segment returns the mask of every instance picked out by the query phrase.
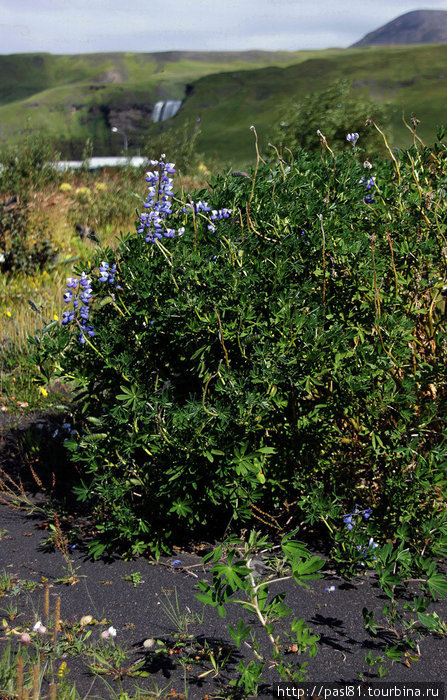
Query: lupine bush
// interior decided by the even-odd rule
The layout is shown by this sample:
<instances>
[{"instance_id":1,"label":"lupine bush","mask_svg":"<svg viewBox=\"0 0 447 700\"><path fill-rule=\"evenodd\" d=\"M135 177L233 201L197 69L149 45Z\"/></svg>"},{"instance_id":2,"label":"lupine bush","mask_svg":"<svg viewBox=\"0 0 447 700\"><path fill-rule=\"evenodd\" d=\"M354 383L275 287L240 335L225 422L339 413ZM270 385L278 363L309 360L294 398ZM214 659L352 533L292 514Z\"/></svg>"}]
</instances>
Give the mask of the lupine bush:
<instances>
[{"instance_id":1,"label":"lupine bush","mask_svg":"<svg viewBox=\"0 0 447 700\"><path fill-rule=\"evenodd\" d=\"M98 535L90 551L99 556L106 546L124 547L136 554L148 547L159 551L182 538L205 532L208 537L255 520L279 532L303 522L333 540L335 559L354 568L374 559L375 544L394 540L411 552L416 568L423 557L445 555L447 544L445 504L446 464L446 362L445 295L447 288L446 192L447 150L441 140L430 150L417 140L411 149L374 162L365 161L357 133L349 135L350 146L338 155L329 147L316 156L300 150L292 159L257 164L249 178L222 176L211 179L209 190L177 199L173 189L174 165L161 159L152 162L148 175L149 193L135 233L122 237L115 252L106 249L68 284L67 307L61 327L48 329L38 341L37 360L45 377L51 369L72 382L77 391L74 412L78 434L67 443L83 477L74 490L96 516Z\"/></svg>"}]
</instances>

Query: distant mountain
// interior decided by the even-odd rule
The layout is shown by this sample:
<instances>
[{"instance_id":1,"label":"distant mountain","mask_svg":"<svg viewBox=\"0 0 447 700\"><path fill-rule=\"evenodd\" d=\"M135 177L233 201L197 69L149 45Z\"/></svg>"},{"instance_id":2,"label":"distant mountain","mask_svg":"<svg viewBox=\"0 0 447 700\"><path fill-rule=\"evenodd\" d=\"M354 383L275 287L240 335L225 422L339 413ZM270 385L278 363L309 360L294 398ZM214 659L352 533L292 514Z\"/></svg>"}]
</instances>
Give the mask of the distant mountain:
<instances>
[{"instance_id":1,"label":"distant mountain","mask_svg":"<svg viewBox=\"0 0 447 700\"><path fill-rule=\"evenodd\" d=\"M447 11L431 10L417 10L402 15L374 31L367 34L359 41L353 44L351 48L385 45L435 44L442 44L447 43Z\"/></svg>"}]
</instances>

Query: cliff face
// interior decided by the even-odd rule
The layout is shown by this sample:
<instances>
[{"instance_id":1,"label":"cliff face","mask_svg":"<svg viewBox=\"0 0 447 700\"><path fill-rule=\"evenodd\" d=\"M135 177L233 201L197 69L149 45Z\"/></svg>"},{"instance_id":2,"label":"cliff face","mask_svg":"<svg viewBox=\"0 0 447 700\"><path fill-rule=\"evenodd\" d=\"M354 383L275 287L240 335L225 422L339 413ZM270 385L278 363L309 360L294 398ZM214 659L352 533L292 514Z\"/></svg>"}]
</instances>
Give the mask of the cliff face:
<instances>
[{"instance_id":1,"label":"cliff face","mask_svg":"<svg viewBox=\"0 0 447 700\"><path fill-rule=\"evenodd\" d=\"M405 14L369 33L359 41L352 45L352 48L357 47L384 45L432 44L440 44L447 43L447 11L429 10L417 10Z\"/></svg>"}]
</instances>

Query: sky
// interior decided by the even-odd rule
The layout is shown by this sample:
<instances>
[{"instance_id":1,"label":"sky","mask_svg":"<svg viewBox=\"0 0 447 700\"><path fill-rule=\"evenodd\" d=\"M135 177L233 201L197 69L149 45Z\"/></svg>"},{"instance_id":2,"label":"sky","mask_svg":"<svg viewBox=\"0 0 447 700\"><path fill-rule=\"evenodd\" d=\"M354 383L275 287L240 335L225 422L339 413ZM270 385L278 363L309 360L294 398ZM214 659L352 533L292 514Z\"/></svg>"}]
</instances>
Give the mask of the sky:
<instances>
[{"instance_id":1,"label":"sky","mask_svg":"<svg viewBox=\"0 0 447 700\"><path fill-rule=\"evenodd\" d=\"M291 51L335 47L345 48L379 27L406 12L419 9L447 10L447 0L378 0L356 3L351 0L0 0L0 54L46 52L58 54L88 53L118 51L151 52L175 50L210 51L262 49Z\"/></svg>"}]
</instances>

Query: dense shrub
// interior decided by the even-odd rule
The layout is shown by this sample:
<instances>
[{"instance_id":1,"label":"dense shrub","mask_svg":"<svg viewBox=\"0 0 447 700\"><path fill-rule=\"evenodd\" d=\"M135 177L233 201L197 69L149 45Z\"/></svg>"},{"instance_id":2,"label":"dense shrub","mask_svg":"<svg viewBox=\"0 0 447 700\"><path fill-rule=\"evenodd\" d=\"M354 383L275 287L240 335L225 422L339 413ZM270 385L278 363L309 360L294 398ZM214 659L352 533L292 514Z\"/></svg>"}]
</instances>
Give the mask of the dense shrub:
<instances>
[{"instance_id":1,"label":"dense shrub","mask_svg":"<svg viewBox=\"0 0 447 700\"><path fill-rule=\"evenodd\" d=\"M68 218L74 228L81 226L102 234L107 228L118 224L122 225L132 220L136 208L140 202L134 191L135 187L134 174L127 171L122 176L120 180L111 178L92 184L87 180L88 184L73 188L70 194L71 201L68 211Z\"/></svg>"},{"instance_id":2,"label":"dense shrub","mask_svg":"<svg viewBox=\"0 0 447 700\"><path fill-rule=\"evenodd\" d=\"M361 134L363 148L368 155L384 152L383 142L377 132L366 128L365 123L368 118L372 118L389 132L390 107L373 101L353 90L350 81L342 79L335 82L322 91L317 91L305 96L286 111L273 136L274 143L279 140L294 152L298 148L309 150L320 150L320 138L319 131L325 136L332 149L338 150L346 144L346 134L355 131Z\"/></svg>"},{"instance_id":3,"label":"dense shrub","mask_svg":"<svg viewBox=\"0 0 447 700\"><path fill-rule=\"evenodd\" d=\"M159 548L199 532L222 534L231 523L238 527L256 516L276 530L302 522L328 525L327 535L362 527L363 536L404 541L413 553L439 554L447 548L445 514L446 448L445 386L446 352L445 306L447 247L445 236L445 185L447 174L447 149L439 143L432 153L422 147L365 165L359 147L349 148L336 157L300 152L288 166L282 161L257 167L251 178L219 177L211 181L209 191L196 193L189 204L173 200L167 173L174 168L154 163L147 207L135 233L122 238L115 254L105 249L80 278L69 280L63 326L43 333L38 350L41 369L55 363L61 375L76 380L78 437L67 444L84 477L75 492L95 513L101 535L91 548L98 555L107 543L141 552L146 545ZM363 557L357 542L349 556Z\"/></svg>"},{"instance_id":4,"label":"dense shrub","mask_svg":"<svg viewBox=\"0 0 447 700\"><path fill-rule=\"evenodd\" d=\"M0 149L0 193L6 195L20 195L22 201L27 199L31 190L37 188L41 189L50 183L60 180L60 173L50 164L59 160L59 155L47 139L30 132L25 135L22 143L17 146L4 145Z\"/></svg>"},{"instance_id":5,"label":"dense shrub","mask_svg":"<svg viewBox=\"0 0 447 700\"><path fill-rule=\"evenodd\" d=\"M47 223L43 220L36 222L32 220L29 206L25 203L21 202L16 196L0 204L0 269L1 273L10 272L22 272L30 274L36 271L45 269L55 259L57 252L52 240L52 236Z\"/></svg>"}]
</instances>

